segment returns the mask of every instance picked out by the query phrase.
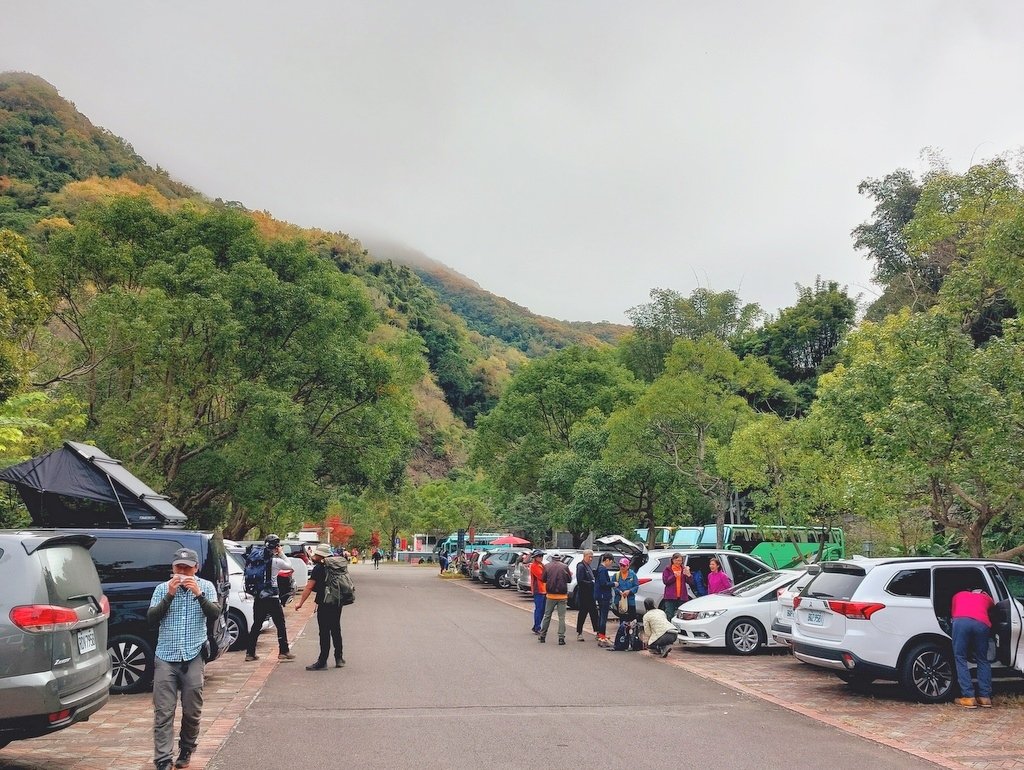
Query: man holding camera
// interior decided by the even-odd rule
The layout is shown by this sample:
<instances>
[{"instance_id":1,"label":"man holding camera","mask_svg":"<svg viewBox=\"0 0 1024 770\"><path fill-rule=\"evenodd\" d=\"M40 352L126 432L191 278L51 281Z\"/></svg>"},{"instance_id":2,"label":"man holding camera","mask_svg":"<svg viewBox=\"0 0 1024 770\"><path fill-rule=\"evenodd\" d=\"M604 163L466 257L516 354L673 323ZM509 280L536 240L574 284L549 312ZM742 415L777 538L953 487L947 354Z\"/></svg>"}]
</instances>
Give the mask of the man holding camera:
<instances>
[{"instance_id":1,"label":"man holding camera","mask_svg":"<svg viewBox=\"0 0 1024 770\"><path fill-rule=\"evenodd\" d=\"M262 629L263 624L268 616L272 619L277 631L279 649L278 660L291 661L296 657L290 652L285 619L278 592L277 578L281 569L290 569L290 564L283 558L279 535L271 534L264 540L264 559L268 564L268 581L261 595L254 596L253 615L253 624L248 636L248 643L245 662L257 661L256 649L258 637Z\"/></svg>"},{"instance_id":2,"label":"man holding camera","mask_svg":"<svg viewBox=\"0 0 1024 770\"><path fill-rule=\"evenodd\" d=\"M197 744L202 709L205 661L201 653L207 641L207 621L217 619L221 613L214 584L196 576L199 562L196 552L182 547L173 554L171 580L157 585L147 615L150 624L159 624L153 685L154 729L154 764L158 770L170 770L172 766L174 719L179 693L182 705L182 716L179 737L179 754L173 768L187 768Z\"/></svg>"}]
</instances>

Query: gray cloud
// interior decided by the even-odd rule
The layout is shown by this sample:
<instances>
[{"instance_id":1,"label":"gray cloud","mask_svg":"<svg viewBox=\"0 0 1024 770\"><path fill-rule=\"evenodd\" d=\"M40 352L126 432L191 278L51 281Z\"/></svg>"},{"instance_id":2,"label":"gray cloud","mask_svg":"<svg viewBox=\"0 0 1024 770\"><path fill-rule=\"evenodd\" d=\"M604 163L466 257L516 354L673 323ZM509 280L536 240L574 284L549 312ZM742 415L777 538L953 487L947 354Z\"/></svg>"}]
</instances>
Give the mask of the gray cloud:
<instances>
[{"instance_id":1,"label":"gray cloud","mask_svg":"<svg viewBox=\"0 0 1024 770\"><path fill-rule=\"evenodd\" d=\"M271 2L165 3L113 0L101 4L28 0L7 5L0 68L32 71L48 79L94 121L127 138L144 157L212 196L234 199L297 223L399 239L537 312L562 318L618 320L653 287L733 289L773 311L794 301L794 283L810 284L818 273L869 293L870 264L852 250L849 232L871 209L855 192L858 181L904 166L921 169L920 148L942 147L955 168L1022 145L1024 60L1017 38L1024 23L1024 6L1000 2L858 2L650 2L634 4L576 0L503 4L448 0L429 2Z\"/></svg>"}]
</instances>

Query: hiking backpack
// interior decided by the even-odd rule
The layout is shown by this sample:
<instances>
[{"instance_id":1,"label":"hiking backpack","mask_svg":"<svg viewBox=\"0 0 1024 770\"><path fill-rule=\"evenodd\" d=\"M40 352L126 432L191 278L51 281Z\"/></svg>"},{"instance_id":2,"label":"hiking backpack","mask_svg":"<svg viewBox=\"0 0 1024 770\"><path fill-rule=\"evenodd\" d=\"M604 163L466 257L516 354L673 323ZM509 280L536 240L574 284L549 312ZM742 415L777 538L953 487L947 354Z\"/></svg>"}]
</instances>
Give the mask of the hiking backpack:
<instances>
[{"instance_id":1,"label":"hiking backpack","mask_svg":"<svg viewBox=\"0 0 1024 770\"><path fill-rule=\"evenodd\" d=\"M253 547L246 557L244 572L244 581L245 591L257 599L267 598L278 594L277 589L271 578L271 569L273 556L271 550L266 547Z\"/></svg>"},{"instance_id":2,"label":"hiking backpack","mask_svg":"<svg viewBox=\"0 0 1024 770\"><path fill-rule=\"evenodd\" d=\"M631 633L630 625L627 621L620 624L614 640L613 647L613 651L630 651Z\"/></svg>"},{"instance_id":3,"label":"hiking backpack","mask_svg":"<svg viewBox=\"0 0 1024 770\"><path fill-rule=\"evenodd\" d=\"M345 606L354 603L354 585L348 573L348 560L343 557L337 556L325 558L324 563L326 577L325 577L323 604L330 605Z\"/></svg>"}]
</instances>

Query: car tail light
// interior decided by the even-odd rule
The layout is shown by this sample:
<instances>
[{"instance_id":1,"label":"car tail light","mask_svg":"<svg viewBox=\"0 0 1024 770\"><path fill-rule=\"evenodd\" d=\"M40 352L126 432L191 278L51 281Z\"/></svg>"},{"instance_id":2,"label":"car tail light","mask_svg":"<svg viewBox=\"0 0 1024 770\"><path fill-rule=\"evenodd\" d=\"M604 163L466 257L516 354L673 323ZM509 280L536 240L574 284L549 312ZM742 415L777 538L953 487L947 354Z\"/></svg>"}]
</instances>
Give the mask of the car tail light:
<instances>
[{"instance_id":1,"label":"car tail light","mask_svg":"<svg viewBox=\"0 0 1024 770\"><path fill-rule=\"evenodd\" d=\"M485 558L482 562L483 565L487 565L491 564L491 561L489 557L487 558Z\"/></svg>"},{"instance_id":2,"label":"car tail light","mask_svg":"<svg viewBox=\"0 0 1024 770\"><path fill-rule=\"evenodd\" d=\"M880 603L855 602L840 600L828 600L827 605L832 611L851 619L869 619L871 615L880 610L885 608L885 605Z\"/></svg>"},{"instance_id":3,"label":"car tail light","mask_svg":"<svg viewBox=\"0 0 1024 770\"><path fill-rule=\"evenodd\" d=\"M278 573L279 578L283 577L287 578L291 578L294 574L294 570L288 569L280 569Z\"/></svg>"},{"instance_id":4,"label":"car tail light","mask_svg":"<svg viewBox=\"0 0 1024 770\"><path fill-rule=\"evenodd\" d=\"M70 630L78 621L77 613L71 609L48 605L24 605L12 608L9 614L10 619L16 626L25 631L35 633L51 632L61 630Z\"/></svg>"},{"instance_id":5,"label":"car tail light","mask_svg":"<svg viewBox=\"0 0 1024 770\"><path fill-rule=\"evenodd\" d=\"M801 598L799 594L794 596L793 601L793 605L794 609L795 609L799 607L801 602Z\"/></svg>"},{"instance_id":6,"label":"car tail light","mask_svg":"<svg viewBox=\"0 0 1024 770\"><path fill-rule=\"evenodd\" d=\"M638 583L639 585L643 585L649 582L651 582L652 578L646 577L648 578L640 578L638 579Z\"/></svg>"},{"instance_id":7,"label":"car tail light","mask_svg":"<svg viewBox=\"0 0 1024 770\"><path fill-rule=\"evenodd\" d=\"M110 608L110 604L108 599L105 595L101 594L100 601L100 606L102 614L109 617L111 612Z\"/></svg>"},{"instance_id":8,"label":"car tail light","mask_svg":"<svg viewBox=\"0 0 1024 770\"><path fill-rule=\"evenodd\" d=\"M308 556L304 550L300 550L300 551L292 555L296 558L299 558L304 564L308 565L310 561Z\"/></svg>"},{"instance_id":9,"label":"car tail light","mask_svg":"<svg viewBox=\"0 0 1024 770\"><path fill-rule=\"evenodd\" d=\"M48 714L48 722L52 725L66 720L70 718L72 713L71 709L65 709L60 711Z\"/></svg>"}]
</instances>

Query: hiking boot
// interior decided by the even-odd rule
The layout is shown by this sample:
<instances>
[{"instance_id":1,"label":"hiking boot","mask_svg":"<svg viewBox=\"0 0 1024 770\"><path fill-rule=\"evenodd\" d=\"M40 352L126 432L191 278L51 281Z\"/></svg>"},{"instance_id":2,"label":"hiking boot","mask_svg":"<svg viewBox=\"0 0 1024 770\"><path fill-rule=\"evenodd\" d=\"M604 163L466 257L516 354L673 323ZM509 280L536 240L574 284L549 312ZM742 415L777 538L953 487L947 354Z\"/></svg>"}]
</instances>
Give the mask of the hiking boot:
<instances>
[{"instance_id":1,"label":"hiking boot","mask_svg":"<svg viewBox=\"0 0 1024 770\"><path fill-rule=\"evenodd\" d=\"M173 765L169 759L165 761L153 763L156 770L172 770Z\"/></svg>"},{"instance_id":2,"label":"hiking boot","mask_svg":"<svg viewBox=\"0 0 1024 770\"><path fill-rule=\"evenodd\" d=\"M669 646L665 646L661 651L660 653L659 653L662 658L666 658L670 652L671 651L671 647Z\"/></svg>"},{"instance_id":3,"label":"hiking boot","mask_svg":"<svg viewBox=\"0 0 1024 770\"><path fill-rule=\"evenodd\" d=\"M326 662L318 661L313 664L306 666L306 670L310 671L325 670L327 666Z\"/></svg>"},{"instance_id":4,"label":"hiking boot","mask_svg":"<svg viewBox=\"0 0 1024 770\"><path fill-rule=\"evenodd\" d=\"M192 754L192 750L180 749L178 757L174 763L173 767L178 769L189 768L191 756Z\"/></svg>"},{"instance_id":5,"label":"hiking boot","mask_svg":"<svg viewBox=\"0 0 1024 770\"><path fill-rule=\"evenodd\" d=\"M977 703L980 707L985 708L993 708L993 703L991 697L977 697Z\"/></svg>"},{"instance_id":6,"label":"hiking boot","mask_svg":"<svg viewBox=\"0 0 1024 770\"><path fill-rule=\"evenodd\" d=\"M545 643L545 638L543 635L539 635L538 638L538 642L541 643Z\"/></svg>"},{"instance_id":7,"label":"hiking boot","mask_svg":"<svg viewBox=\"0 0 1024 770\"><path fill-rule=\"evenodd\" d=\"M581 633L577 635L577 641L580 642L584 642L585 640L584 635Z\"/></svg>"},{"instance_id":8,"label":"hiking boot","mask_svg":"<svg viewBox=\"0 0 1024 770\"><path fill-rule=\"evenodd\" d=\"M278 653L278 660L282 660L287 661L294 660L296 657L294 653L288 652Z\"/></svg>"},{"instance_id":9,"label":"hiking boot","mask_svg":"<svg viewBox=\"0 0 1024 770\"><path fill-rule=\"evenodd\" d=\"M255 661L259 659L259 656L255 654L249 654L247 653L244 659L245 662L250 662Z\"/></svg>"},{"instance_id":10,"label":"hiking boot","mask_svg":"<svg viewBox=\"0 0 1024 770\"><path fill-rule=\"evenodd\" d=\"M972 697L960 697L955 699L955 704L961 707L970 709L974 709L978 707L976 700Z\"/></svg>"},{"instance_id":11,"label":"hiking boot","mask_svg":"<svg viewBox=\"0 0 1024 770\"><path fill-rule=\"evenodd\" d=\"M339 657L335 659L335 668L341 668L345 666L345 661L344 659Z\"/></svg>"},{"instance_id":12,"label":"hiking boot","mask_svg":"<svg viewBox=\"0 0 1024 770\"><path fill-rule=\"evenodd\" d=\"M559 637L558 642L559 645L565 645L566 643L566 641L564 637Z\"/></svg>"}]
</instances>

